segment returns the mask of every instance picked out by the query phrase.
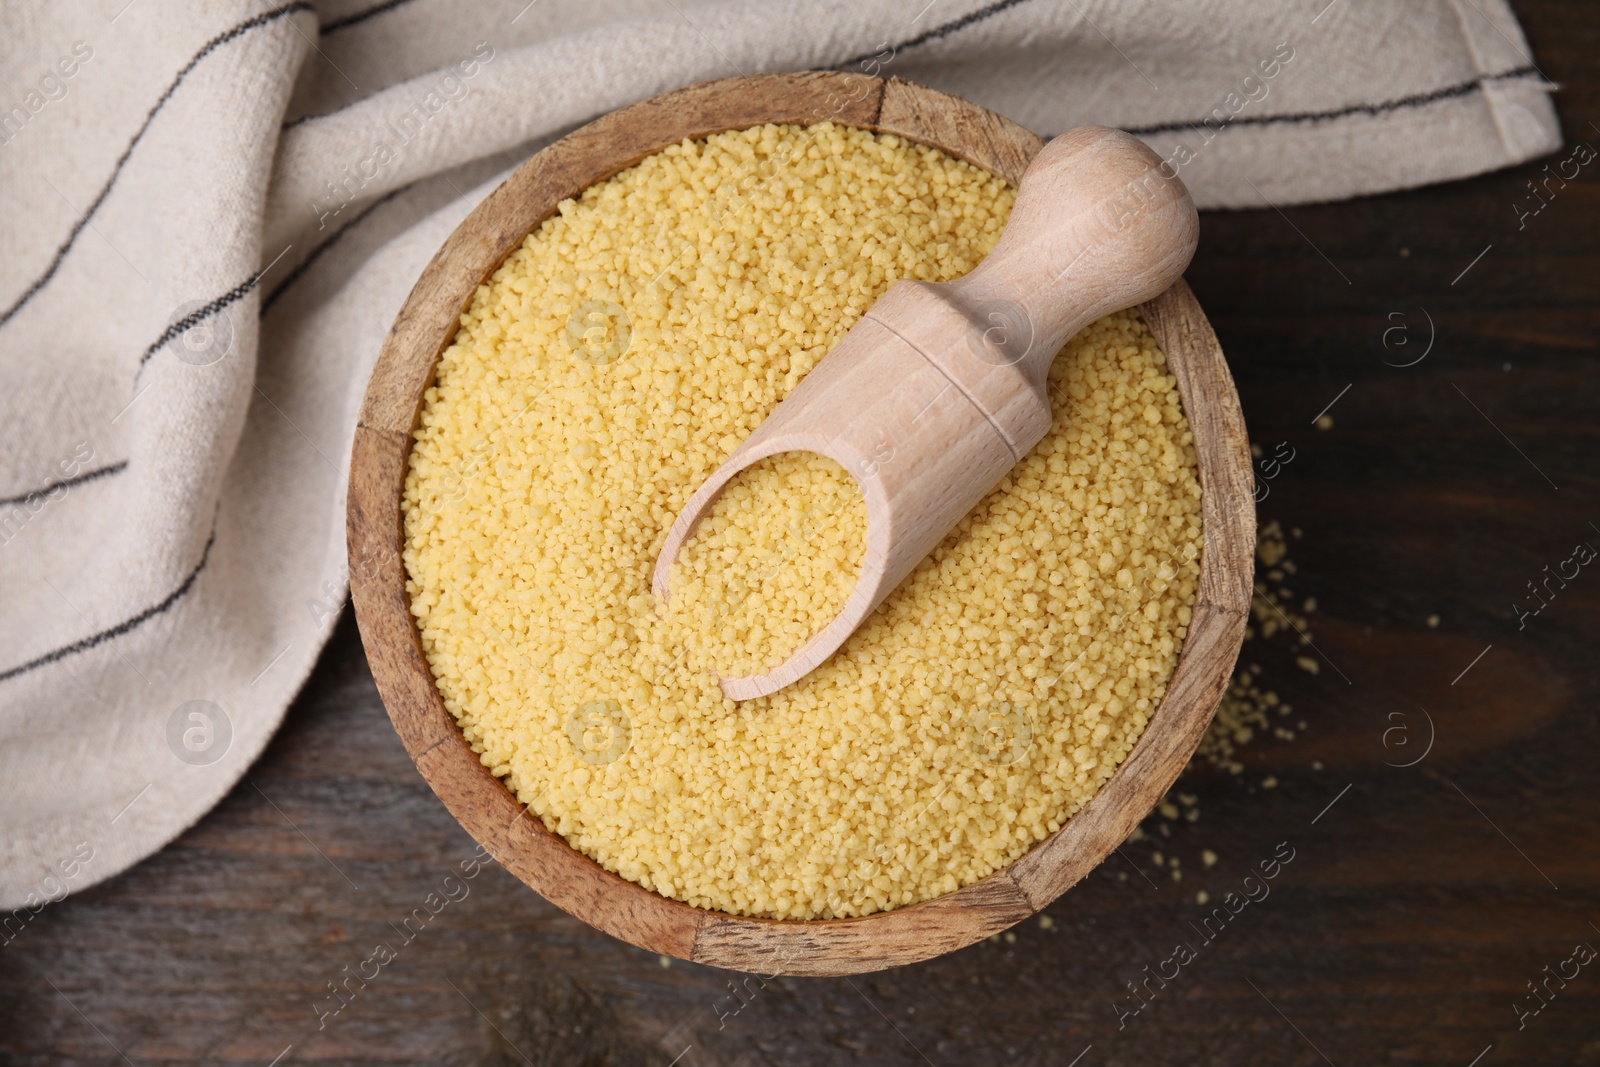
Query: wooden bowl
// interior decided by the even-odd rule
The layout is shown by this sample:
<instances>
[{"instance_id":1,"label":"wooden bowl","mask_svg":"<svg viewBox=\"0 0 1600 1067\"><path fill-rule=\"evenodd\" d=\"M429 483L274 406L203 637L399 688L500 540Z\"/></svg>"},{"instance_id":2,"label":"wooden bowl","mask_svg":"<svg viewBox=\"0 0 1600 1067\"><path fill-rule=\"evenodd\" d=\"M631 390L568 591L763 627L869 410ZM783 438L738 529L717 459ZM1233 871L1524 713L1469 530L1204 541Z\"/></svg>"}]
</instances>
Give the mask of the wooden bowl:
<instances>
[{"instance_id":1,"label":"wooden bowl","mask_svg":"<svg viewBox=\"0 0 1600 1067\"><path fill-rule=\"evenodd\" d=\"M1132 752L1099 791L1062 829L1003 870L934 900L854 919L801 921L748 918L694 907L662 896L607 871L545 828L480 761L443 705L410 612L402 560L402 490L424 393L475 289L563 201L675 142L770 122L810 124L827 120L928 144L1016 183L1043 141L1011 121L957 98L903 81L826 71L714 81L658 96L606 115L537 153L466 217L423 272L387 337L369 383L354 440L348 503L351 594L375 681L396 729L422 775L456 818L505 868L561 908L599 929L649 951L736 970L805 975L851 974L915 962L958 949L1013 925L1041 909L1099 864L1132 831L1179 775L1197 747L1231 675L1242 641L1251 594L1255 543L1252 465L1238 396L1212 330L1188 287L1181 282L1140 309L1169 360L1193 432L1203 493L1204 546L1193 620L1165 696Z\"/></svg>"}]
</instances>

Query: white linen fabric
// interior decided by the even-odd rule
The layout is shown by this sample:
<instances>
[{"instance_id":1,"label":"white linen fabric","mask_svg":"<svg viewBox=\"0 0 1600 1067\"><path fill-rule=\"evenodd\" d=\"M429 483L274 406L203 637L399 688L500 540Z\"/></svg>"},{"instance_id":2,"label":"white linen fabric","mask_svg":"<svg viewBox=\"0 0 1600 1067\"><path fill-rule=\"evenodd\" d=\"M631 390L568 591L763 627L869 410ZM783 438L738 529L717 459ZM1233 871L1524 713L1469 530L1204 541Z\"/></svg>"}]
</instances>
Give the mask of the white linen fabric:
<instances>
[{"instance_id":1,"label":"white linen fabric","mask_svg":"<svg viewBox=\"0 0 1600 1067\"><path fill-rule=\"evenodd\" d=\"M573 126L657 92L716 77L819 67L899 75L965 96L1047 135L1090 121L1130 128L1175 162L1201 207L1258 207L1353 196L1482 173L1557 149L1560 136L1546 83L1505 0L1204 0L788 0L784 4L679 0L323 0L318 5L280 0L23 0L0 14L0 357L8 386L0 396L0 900L8 940L20 915L119 872L172 840L241 780L309 673L345 598L344 487L355 413L385 332L427 259L470 208L516 163Z\"/></svg>"}]
</instances>

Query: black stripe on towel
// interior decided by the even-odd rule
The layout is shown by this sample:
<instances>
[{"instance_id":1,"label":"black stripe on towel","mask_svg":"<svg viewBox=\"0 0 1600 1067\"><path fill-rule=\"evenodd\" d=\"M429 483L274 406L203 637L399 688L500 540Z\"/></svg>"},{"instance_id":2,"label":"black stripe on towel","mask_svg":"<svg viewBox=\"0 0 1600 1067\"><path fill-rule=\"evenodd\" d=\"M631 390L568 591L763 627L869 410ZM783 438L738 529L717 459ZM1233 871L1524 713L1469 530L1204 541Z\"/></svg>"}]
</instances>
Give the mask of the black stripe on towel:
<instances>
[{"instance_id":1,"label":"black stripe on towel","mask_svg":"<svg viewBox=\"0 0 1600 1067\"><path fill-rule=\"evenodd\" d=\"M967 15L943 24L893 46L886 46L892 57L902 51L922 45L960 31L1028 1L1024 0L998 0ZM884 49L878 49L835 65L834 69L842 69L870 61L881 55Z\"/></svg>"},{"instance_id":2,"label":"black stripe on towel","mask_svg":"<svg viewBox=\"0 0 1600 1067\"><path fill-rule=\"evenodd\" d=\"M205 567L217 533L214 526L199 562L183 583L161 602L114 626L73 643L54 650L23 664L0 672L0 683L97 646L131 631L150 619L164 613L188 593Z\"/></svg>"},{"instance_id":3,"label":"black stripe on towel","mask_svg":"<svg viewBox=\"0 0 1600 1067\"><path fill-rule=\"evenodd\" d=\"M322 26L319 32L324 36L338 32L400 7L406 6L414 0L386 0L386 1L352 15L337 19Z\"/></svg>"},{"instance_id":4,"label":"black stripe on towel","mask_svg":"<svg viewBox=\"0 0 1600 1067\"><path fill-rule=\"evenodd\" d=\"M417 184L413 182L392 191L375 201L363 210L316 248L301 262L269 293L264 297L260 306L260 314L264 315L288 289L298 281L320 257L338 243L341 239L381 206Z\"/></svg>"},{"instance_id":5,"label":"black stripe on towel","mask_svg":"<svg viewBox=\"0 0 1600 1067\"><path fill-rule=\"evenodd\" d=\"M180 70L147 114L143 122L115 164L103 187L71 229L44 272L0 316L1 328L52 279L79 237L108 196L135 148L145 134L154 119L188 75L207 55L251 30L301 11L315 12L313 5L305 0L297 0L245 21L211 39Z\"/></svg>"},{"instance_id":6,"label":"black stripe on towel","mask_svg":"<svg viewBox=\"0 0 1600 1067\"><path fill-rule=\"evenodd\" d=\"M1481 90L1488 82L1514 79L1539 74L1533 66L1527 66L1496 74L1485 75L1473 80L1431 91L1373 104L1359 104L1326 111L1234 118L1223 126L1212 128L1215 132L1233 126L1263 126L1325 122L1356 115L1373 117L1401 110L1423 106L1443 100L1462 97ZM1145 135L1187 131L1200 128L1211 116L1191 121L1168 123L1144 127L1128 127L1125 131L1137 135Z\"/></svg>"},{"instance_id":7,"label":"black stripe on towel","mask_svg":"<svg viewBox=\"0 0 1600 1067\"><path fill-rule=\"evenodd\" d=\"M186 331L206 320L219 311L243 298L259 284L263 274L259 273L251 278L171 324L166 328L156 341L149 345L140 358L139 367L141 371L144 366L163 346Z\"/></svg>"},{"instance_id":8,"label":"black stripe on towel","mask_svg":"<svg viewBox=\"0 0 1600 1067\"><path fill-rule=\"evenodd\" d=\"M68 489L88 482L119 473L128 466L128 461L125 460L72 477L53 482L41 488L16 496L0 499L0 507L18 504L30 504L35 500L61 489Z\"/></svg>"}]
</instances>

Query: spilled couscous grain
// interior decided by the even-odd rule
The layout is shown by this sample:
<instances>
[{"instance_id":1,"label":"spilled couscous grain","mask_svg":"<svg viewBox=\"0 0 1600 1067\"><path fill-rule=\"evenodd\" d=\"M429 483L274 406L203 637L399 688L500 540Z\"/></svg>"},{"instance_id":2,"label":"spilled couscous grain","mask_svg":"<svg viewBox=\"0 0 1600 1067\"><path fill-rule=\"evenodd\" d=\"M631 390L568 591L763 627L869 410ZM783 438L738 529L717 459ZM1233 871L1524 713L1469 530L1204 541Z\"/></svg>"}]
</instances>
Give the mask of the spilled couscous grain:
<instances>
[{"instance_id":1,"label":"spilled couscous grain","mask_svg":"<svg viewBox=\"0 0 1600 1067\"><path fill-rule=\"evenodd\" d=\"M766 126L672 146L562 205L476 292L426 394L405 488L405 559L411 605L441 697L482 759L548 827L608 869L671 898L731 913L797 919L871 914L951 892L1011 863L1077 813L1130 751L1162 697L1191 618L1201 547L1200 491L1191 436L1165 358L1135 311L1105 317L1070 340L1049 376L1054 427L826 664L766 699L726 701L712 677L734 655L765 662L819 623L859 565L858 490L831 460L791 453L754 467L677 576L679 593L665 609L650 593L651 570L671 522L693 491L896 279L950 280L970 270L994 244L1014 199L1005 182L932 149L827 123L810 127Z\"/></svg>"}]
</instances>

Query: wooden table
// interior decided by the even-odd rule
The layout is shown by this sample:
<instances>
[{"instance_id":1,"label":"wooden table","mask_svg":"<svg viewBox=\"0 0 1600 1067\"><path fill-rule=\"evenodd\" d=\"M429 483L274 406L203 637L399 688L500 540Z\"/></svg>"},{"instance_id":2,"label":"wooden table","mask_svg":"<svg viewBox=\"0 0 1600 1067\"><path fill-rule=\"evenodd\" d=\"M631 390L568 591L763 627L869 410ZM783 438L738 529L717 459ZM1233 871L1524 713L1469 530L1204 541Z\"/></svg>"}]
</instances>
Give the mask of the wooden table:
<instances>
[{"instance_id":1,"label":"wooden table","mask_svg":"<svg viewBox=\"0 0 1600 1067\"><path fill-rule=\"evenodd\" d=\"M491 863L407 942L396 930L476 848L412 769L377 700L352 620L345 618L281 733L241 785L191 832L134 870L48 909L0 954L0 1064L149 1064L284 1062L623 1064L974 1064L1338 1064L1600 1064L1600 963L1534 1001L1528 985L1564 968L1581 941L1600 947L1600 670L1600 569L1584 566L1536 617L1513 611L1584 539L1600 548L1600 306L1600 188L1593 165L1519 232L1514 211L1538 165L1447 186L1326 206L1207 215L1191 280L1231 356L1253 438L1268 451L1287 441L1296 456L1272 480L1260 515L1298 528L1296 595L1316 597L1317 676L1296 668L1289 644L1254 642L1245 650L1308 726L1294 742L1263 738L1242 749L1243 775L1193 767L1178 787L1197 797L1201 818L1129 846L1047 910L1050 921L932 962L857 979L779 979L729 990L735 975L646 955L559 913ZM1600 145L1594 6L1542 0L1517 4L1545 73L1567 87L1557 98L1566 136ZM1229 923L1201 921L1285 840L1295 858ZM319 1031L318 1009L381 939L398 954ZM1180 856L1182 882L1153 859ZM1331 402L1332 429L1311 425Z\"/></svg>"}]
</instances>

